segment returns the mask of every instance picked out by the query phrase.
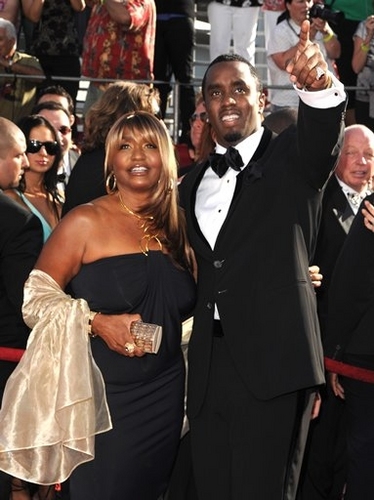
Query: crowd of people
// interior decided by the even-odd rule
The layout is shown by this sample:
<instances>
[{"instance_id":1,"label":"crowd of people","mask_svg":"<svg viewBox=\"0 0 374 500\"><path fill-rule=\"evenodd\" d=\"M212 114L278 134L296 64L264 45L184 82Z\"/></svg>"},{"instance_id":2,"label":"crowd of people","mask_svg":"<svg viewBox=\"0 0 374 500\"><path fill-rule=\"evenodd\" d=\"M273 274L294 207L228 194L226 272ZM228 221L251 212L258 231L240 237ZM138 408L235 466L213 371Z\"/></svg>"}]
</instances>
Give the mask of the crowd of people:
<instances>
[{"instance_id":1,"label":"crowd of people","mask_svg":"<svg viewBox=\"0 0 374 500\"><path fill-rule=\"evenodd\" d=\"M22 10L11 9L0 21L0 377L0 500L113 500L121 497L140 500L372 500L374 493L374 404L374 345L370 336L374 294L372 251L374 227L374 106L370 90L374 49L374 8L371 1L264 0L270 83L276 87L267 92L255 67L255 36L261 1L206 1L212 32L211 60L202 79L201 92L194 92L192 64L194 0L180 0L172 7L164 0L86 2L82 0L22 0ZM181 83L179 138L174 144L164 120L172 75ZM162 339L157 353L147 351L134 335L134 325L144 323L162 327ZM83 118L83 138L76 131L76 82L80 75L91 78ZM29 28L29 53L17 51L17 30Z\"/></svg>"}]
</instances>

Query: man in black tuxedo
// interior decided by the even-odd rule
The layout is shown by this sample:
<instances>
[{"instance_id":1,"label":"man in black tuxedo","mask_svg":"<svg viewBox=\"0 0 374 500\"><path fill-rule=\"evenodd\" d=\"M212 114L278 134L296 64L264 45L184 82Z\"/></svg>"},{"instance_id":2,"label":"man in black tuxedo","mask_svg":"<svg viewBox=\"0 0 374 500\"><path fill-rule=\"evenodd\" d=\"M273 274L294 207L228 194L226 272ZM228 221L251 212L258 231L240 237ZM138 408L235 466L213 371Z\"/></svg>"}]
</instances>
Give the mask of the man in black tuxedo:
<instances>
[{"instance_id":1,"label":"man in black tuxedo","mask_svg":"<svg viewBox=\"0 0 374 500\"><path fill-rule=\"evenodd\" d=\"M323 188L335 164L345 105L345 94L341 84L335 80L331 88L332 77L317 46L309 42L309 21L304 21L297 50L292 53L287 68L303 100L300 104L297 128L288 129L278 136L261 126L265 98L256 71L245 59L235 55L220 56L210 64L203 80L203 91L207 113L216 143L216 153L227 152L230 168L217 176L213 168L222 169L224 161L215 155L188 174L181 183L181 200L186 212L189 238L196 255L198 267L198 297L189 349L188 413L191 430L192 459L199 500L294 499L307 431L318 386L324 382L322 354L314 291L307 269L315 248Z\"/></svg>"},{"instance_id":2,"label":"man in black tuxedo","mask_svg":"<svg viewBox=\"0 0 374 500\"><path fill-rule=\"evenodd\" d=\"M37 258L42 246L43 238L42 228L38 219L7 196L2 193L1 189L7 189L18 186L23 170L28 167L28 161L26 155L26 143L24 135L15 124L4 118L0 119L0 402L6 382L26 346L29 330L23 321L21 310L23 298L23 286ZM0 472L0 500L9 500L9 478Z\"/></svg>"},{"instance_id":3,"label":"man in black tuxedo","mask_svg":"<svg viewBox=\"0 0 374 500\"><path fill-rule=\"evenodd\" d=\"M334 175L330 178L323 197L321 222L314 261L320 267L323 278L321 286L316 290L318 311L322 336L324 337L328 315L328 293L332 275L337 260L362 200L370 193L371 182L374 171L374 133L364 125L352 125L345 128L342 151ZM346 446L344 404L342 400L334 397L328 385L322 393L322 406L319 418L312 423L309 435L306 455L303 466L304 470L299 492L298 500L332 500L341 498L346 480Z\"/></svg>"},{"instance_id":4,"label":"man in black tuxedo","mask_svg":"<svg viewBox=\"0 0 374 500\"><path fill-rule=\"evenodd\" d=\"M344 496L345 500L369 500L373 499L374 483L374 359L373 316L374 312L374 197L372 193L363 203L359 209L335 266L330 287L328 307L329 311L324 342L325 366L329 372L329 380L333 393L344 400L347 424L347 448L348 466L346 490Z\"/></svg>"}]
</instances>

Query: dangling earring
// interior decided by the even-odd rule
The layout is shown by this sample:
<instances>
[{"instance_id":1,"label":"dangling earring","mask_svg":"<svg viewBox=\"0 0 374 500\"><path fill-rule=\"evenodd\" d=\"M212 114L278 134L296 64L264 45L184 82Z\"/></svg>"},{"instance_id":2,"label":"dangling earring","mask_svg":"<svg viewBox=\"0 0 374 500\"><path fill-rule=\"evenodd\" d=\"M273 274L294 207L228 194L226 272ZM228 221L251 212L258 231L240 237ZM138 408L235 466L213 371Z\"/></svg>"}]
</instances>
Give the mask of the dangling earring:
<instances>
[{"instance_id":1,"label":"dangling earring","mask_svg":"<svg viewBox=\"0 0 374 500\"><path fill-rule=\"evenodd\" d=\"M117 181L114 173L111 171L108 175L106 179L105 188L106 186L106 191L108 195L114 194L117 190Z\"/></svg>"}]
</instances>

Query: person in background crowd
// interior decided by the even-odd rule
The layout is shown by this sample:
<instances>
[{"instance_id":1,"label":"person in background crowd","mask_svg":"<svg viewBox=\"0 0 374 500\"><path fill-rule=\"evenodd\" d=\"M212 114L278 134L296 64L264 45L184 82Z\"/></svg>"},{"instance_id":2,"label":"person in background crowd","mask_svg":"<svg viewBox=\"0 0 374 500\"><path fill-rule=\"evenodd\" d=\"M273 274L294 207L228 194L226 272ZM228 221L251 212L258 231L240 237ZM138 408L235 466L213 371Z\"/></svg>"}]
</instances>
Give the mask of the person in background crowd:
<instances>
[{"instance_id":1,"label":"person in background crowd","mask_svg":"<svg viewBox=\"0 0 374 500\"><path fill-rule=\"evenodd\" d=\"M58 189L63 193L64 193L72 171L80 155L80 153L73 143L72 136L72 132L70 115L67 109L58 102L41 102L32 109L33 114L39 114L45 117L54 127L58 135L62 150L62 159L58 171Z\"/></svg>"},{"instance_id":2,"label":"person in background crowd","mask_svg":"<svg viewBox=\"0 0 374 500\"><path fill-rule=\"evenodd\" d=\"M43 229L44 243L60 219L63 201L63 195L58 192L57 185L58 178L57 173L61 160L62 152L57 133L54 127L43 117L39 115L30 115L19 122L19 126L25 135L27 144L26 150L29 166L22 179L19 186L11 190L4 191L5 193L38 217L41 222Z\"/></svg>"},{"instance_id":3,"label":"person in background crowd","mask_svg":"<svg viewBox=\"0 0 374 500\"><path fill-rule=\"evenodd\" d=\"M309 11L313 4L313 0L285 0L286 10L271 35L267 51L268 55L268 62L270 74L270 84L275 85L285 86L289 85L289 75L285 69L287 62L294 57L297 50L299 33L301 24L308 16ZM325 58L334 59L340 55L340 45L335 35L327 21L319 18L313 18L311 22L310 34L311 40L315 41L318 45ZM298 98L292 90L276 89L271 89L270 98L272 112L285 106L298 107Z\"/></svg>"},{"instance_id":4,"label":"person in background crowd","mask_svg":"<svg viewBox=\"0 0 374 500\"><path fill-rule=\"evenodd\" d=\"M124 114L131 111L144 110L159 116L159 102L158 91L144 84L137 84L133 82L125 82L119 81L109 85L97 102L92 106L85 117L85 130L83 148L83 153L77 162L67 185L65 193L65 202L63 208L63 215L76 206L90 201L106 194L104 161L105 157L105 143L108 132L117 119Z\"/></svg>"},{"instance_id":5,"label":"person in background crowd","mask_svg":"<svg viewBox=\"0 0 374 500\"><path fill-rule=\"evenodd\" d=\"M316 292L318 312L322 335L324 339L329 316L328 299L333 272L340 253L362 201L371 191L371 180L374 173L374 133L362 124L345 127L343 147L334 174L330 177L323 197L321 221L318 236L314 262L320 266L323 277L322 283ZM322 403L320 415L311 425L298 500L341 500L347 475L346 436L346 421L344 403L335 397L328 386L322 391Z\"/></svg>"},{"instance_id":6,"label":"person in background crowd","mask_svg":"<svg viewBox=\"0 0 374 500\"><path fill-rule=\"evenodd\" d=\"M112 127L106 141L106 163L108 195L78 207L63 218L45 245L25 288L24 316L27 322L40 330L44 324L42 336L69 337L76 336L84 339L81 356L85 355L88 333L97 336L90 341L93 357L102 374L109 409L113 425L110 431L95 435L94 459L74 468L70 480L70 500L122 498L149 500L157 500L165 491L178 446L183 417L184 379L185 372L181 346L181 322L190 315L195 302L195 288L193 255L186 239L184 213L178 205L177 172L173 145L165 125L152 114L142 111L137 111L121 117ZM131 336L131 324L140 320L162 326L162 338L157 354L151 353ZM18 440L16 429L22 419L7 419L14 432L2 431ZM38 420L35 433L37 440L34 444L37 448L41 427L44 435L46 422ZM14 462L4 448L0 451L2 467L5 460L13 467ZM81 367L74 366L80 384L91 385L90 377L81 381ZM38 367L34 364L26 376L33 380L37 377ZM47 423L53 425L53 410L46 404ZM50 322L47 315L63 317L64 321ZM73 300L62 292L68 284ZM68 421L69 429L81 423ZM12 387L10 383L5 392L6 400ZM29 457L30 450L27 446L23 453ZM17 391L20 384L15 384L12 389ZM62 446L56 446L57 454Z\"/></svg>"},{"instance_id":7,"label":"person in background crowd","mask_svg":"<svg viewBox=\"0 0 374 500\"><path fill-rule=\"evenodd\" d=\"M13 188L17 187L24 171L28 168L28 161L26 155L26 140L20 129L12 122L4 118L0 118L0 267L0 406L6 382L16 366L24 351L30 330L23 321L21 310L24 284L35 263L43 244L42 235L42 230L39 220L35 216L5 195L2 190ZM11 478L0 471L0 500L7 500L30 499L26 486L16 480L11 484Z\"/></svg>"},{"instance_id":8,"label":"person in background crowd","mask_svg":"<svg viewBox=\"0 0 374 500\"><path fill-rule=\"evenodd\" d=\"M207 13L211 28L210 35L210 59L211 61L221 54L230 52L231 40L233 38L233 48L234 52L246 58L254 65L255 63L255 47L258 19L261 4L256 0L213 0L208 3Z\"/></svg>"},{"instance_id":9,"label":"person in background crowd","mask_svg":"<svg viewBox=\"0 0 374 500\"><path fill-rule=\"evenodd\" d=\"M24 116L29 115L34 104L37 88L44 74L38 59L25 53L17 52L17 33L15 27L10 21L0 18L0 112L1 116L15 122ZM30 79L16 76L17 74L24 75L29 75ZM32 77L41 77L39 78L30 78Z\"/></svg>"},{"instance_id":10,"label":"person in background crowd","mask_svg":"<svg viewBox=\"0 0 374 500\"><path fill-rule=\"evenodd\" d=\"M82 61L82 74L87 77L105 80L101 82L90 82L84 107L84 114L86 114L89 108L100 96L107 86L106 79L121 80L153 80L154 51L156 22L156 10L154 0L131 0L121 3L116 0L107 0L103 2L94 0L92 10L84 38Z\"/></svg>"},{"instance_id":11,"label":"person in background crowd","mask_svg":"<svg viewBox=\"0 0 374 500\"><path fill-rule=\"evenodd\" d=\"M308 267L313 255L319 220L323 187L335 165L339 149L346 97L342 84L331 74L318 46L309 40L310 24L307 20L302 23L297 50L287 67L291 80L299 90L300 101L297 128L291 127L276 137L261 126L265 99L260 81L251 63L237 55L223 55L212 62L205 73L202 86L206 109L216 144L215 154L183 178L180 187L181 203L185 210L190 243L196 253L198 296L188 354L189 364L187 410L190 426L193 469L199 500L226 500L295 498L301 464L310 418L318 414L319 399L316 393L318 386L324 383L323 360L314 289L308 273Z\"/></svg>"},{"instance_id":12,"label":"person in background crowd","mask_svg":"<svg viewBox=\"0 0 374 500\"><path fill-rule=\"evenodd\" d=\"M370 15L368 18L360 23L354 35L354 48L352 60L352 67L357 76L357 87L371 88L374 83L374 43L373 39L374 33L374 15ZM356 122L367 126L374 131L374 94L369 90L357 89L355 97L355 114Z\"/></svg>"},{"instance_id":13,"label":"person in background crowd","mask_svg":"<svg viewBox=\"0 0 374 500\"><path fill-rule=\"evenodd\" d=\"M372 0L325 0L325 5L333 11L339 11L344 14L344 18L334 25L334 31L337 35L341 48L340 57L336 58L337 71L340 79L346 87L356 87L357 83L357 76L352 67L352 60L354 48L354 35L360 22L366 19L370 15L374 13ZM347 126L356 123L355 114L355 90L348 89L348 102L345 122Z\"/></svg>"},{"instance_id":14,"label":"person in background crowd","mask_svg":"<svg viewBox=\"0 0 374 500\"><path fill-rule=\"evenodd\" d=\"M189 119L194 109L195 102L193 82L193 51L195 40L194 17L194 0L175 0L171 2L167 0L155 0L157 15L154 63L154 76L156 81L170 82L172 75L180 85L179 102L179 121L181 125L180 135L178 141L180 143L187 143L190 126ZM162 117L165 117L168 97L171 89L169 83L155 84L160 93Z\"/></svg>"},{"instance_id":15,"label":"person in background crowd","mask_svg":"<svg viewBox=\"0 0 374 500\"><path fill-rule=\"evenodd\" d=\"M347 425L347 445L348 467L346 487L344 495L344 500L372 500L374 488L374 452L374 350L372 330L372 322L374 307L374 216L374 197L372 193L361 205L337 261L331 281L328 304L329 312L326 334L324 344L326 368L329 372L329 380L333 393L344 401Z\"/></svg>"},{"instance_id":16,"label":"person in background crowd","mask_svg":"<svg viewBox=\"0 0 374 500\"><path fill-rule=\"evenodd\" d=\"M263 126L265 126L277 134L279 134L291 125L296 125L298 112L297 108L291 107L283 107L277 111L272 112L266 115L263 122Z\"/></svg>"},{"instance_id":17,"label":"person in background crowd","mask_svg":"<svg viewBox=\"0 0 374 500\"><path fill-rule=\"evenodd\" d=\"M75 22L75 12L83 11L85 7L85 0L21 0L23 12L26 18L35 24L32 34L32 40L30 48L31 53L38 57L45 73L49 79L56 76L63 77L73 77L72 80L57 79L53 78L53 84L63 86L72 97L75 104L79 87L80 69L80 56L78 34Z\"/></svg>"}]
</instances>

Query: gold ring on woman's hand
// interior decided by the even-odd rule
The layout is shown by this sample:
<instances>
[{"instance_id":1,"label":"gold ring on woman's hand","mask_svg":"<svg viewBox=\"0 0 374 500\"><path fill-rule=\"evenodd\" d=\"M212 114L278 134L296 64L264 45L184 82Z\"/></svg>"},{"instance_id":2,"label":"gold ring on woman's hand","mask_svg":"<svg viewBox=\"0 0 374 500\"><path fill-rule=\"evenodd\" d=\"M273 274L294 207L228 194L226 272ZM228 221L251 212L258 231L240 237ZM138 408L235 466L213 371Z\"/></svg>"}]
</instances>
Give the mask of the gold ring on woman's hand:
<instances>
[{"instance_id":1,"label":"gold ring on woman's hand","mask_svg":"<svg viewBox=\"0 0 374 500\"><path fill-rule=\"evenodd\" d=\"M134 343L126 342L124 346L124 349L127 354L131 354L133 353L135 349L135 345Z\"/></svg>"}]
</instances>

